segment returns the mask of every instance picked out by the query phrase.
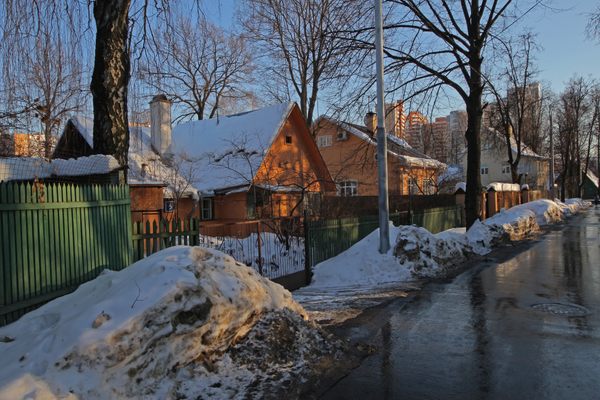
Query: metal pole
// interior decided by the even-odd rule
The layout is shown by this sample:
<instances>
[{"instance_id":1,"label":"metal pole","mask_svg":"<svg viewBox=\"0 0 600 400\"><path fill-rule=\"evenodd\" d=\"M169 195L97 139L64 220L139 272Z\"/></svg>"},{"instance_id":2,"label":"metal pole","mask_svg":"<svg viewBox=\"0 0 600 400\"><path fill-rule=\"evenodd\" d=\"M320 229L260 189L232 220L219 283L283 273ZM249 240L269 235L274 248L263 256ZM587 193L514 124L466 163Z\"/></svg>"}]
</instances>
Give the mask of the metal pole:
<instances>
[{"instance_id":1,"label":"metal pole","mask_svg":"<svg viewBox=\"0 0 600 400\"><path fill-rule=\"evenodd\" d=\"M549 177L549 181L550 186L549 190L551 198L551 200L555 200L554 185L554 153L553 132L552 109L550 109L550 156Z\"/></svg>"},{"instance_id":2,"label":"metal pole","mask_svg":"<svg viewBox=\"0 0 600 400\"><path fill-rule=\"evenodd\" d=\"M390 249L389 230L389 213L388 190L387 167L387 146L385 130L384 84L383 47L382 8L382 0L375 0L375 25L376 29L375 34L377 82L377 157L378 165L379 209L379 223L380 235L379 252L383 254L387 253Z\"/></svg>"}]
</instances>

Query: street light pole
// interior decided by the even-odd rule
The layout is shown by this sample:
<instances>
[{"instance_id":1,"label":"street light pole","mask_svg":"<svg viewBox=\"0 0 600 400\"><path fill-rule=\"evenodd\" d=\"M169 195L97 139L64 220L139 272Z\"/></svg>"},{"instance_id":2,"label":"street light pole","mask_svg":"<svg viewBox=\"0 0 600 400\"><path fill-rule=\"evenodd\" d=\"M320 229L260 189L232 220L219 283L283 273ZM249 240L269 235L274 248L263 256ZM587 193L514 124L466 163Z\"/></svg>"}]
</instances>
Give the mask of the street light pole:
<instances>
[{"instance_id":1,"label":"street light pole","mask_svg":"<svg viewBox=\"0 0 600 400\"><path fill-rule=\"evenodd\" d=\"M550 108L550 154L549 177L549 181L550 179L549 185L550 185L549 189L551 200L554 200L556 196L554 192L554 178L555 180L554 171L554 152L553 133L553 129L552 108Z\"/></svg>"},{"instance_id":2,"label":"street light pole","mask_svg":"<svg viewBox=\"0 0 600 400\"><path fill-rule=\"evenodd\" d=\"M387 167L387 143L385 131L384 83L383 46L382 7L382 0L375 0L375 34L377 85L377 150L379 199L378 203L379 215L379 252L383 254L387 253L390 249L389 230L389 211L388 190Z\"/></svg>"}]
</instances>

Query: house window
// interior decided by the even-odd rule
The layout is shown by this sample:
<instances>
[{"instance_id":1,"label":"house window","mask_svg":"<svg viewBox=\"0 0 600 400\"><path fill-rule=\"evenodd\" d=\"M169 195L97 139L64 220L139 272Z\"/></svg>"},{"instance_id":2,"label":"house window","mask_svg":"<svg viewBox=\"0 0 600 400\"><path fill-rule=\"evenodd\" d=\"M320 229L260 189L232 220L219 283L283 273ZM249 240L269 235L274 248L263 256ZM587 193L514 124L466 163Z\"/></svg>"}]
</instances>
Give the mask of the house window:
<instances>
[{"instance_id":1,"label":"house window","mask_svg":"<svg viewBox=\"0 0 600 400\"><path fill-rule=\"evenodd\" d=\"M288 144L292 144L292 136L290 135L286 135L285 138L285 143Z\"/></svg>"},{"instance_id":2,"label":"house window","mask_svg":"<svg viewBox=\"0 0 600 400\"><path fill-rule=\"evenodd\" d=\"M510 166L511 165L503 165L502 170L502 174L509 174L511 173Z\"/></svg>"},{"instance_id":3,"label":"house window","mask_svg":"<svg viewBox=\"0 0 600 400\"><path fill-rule=\"evenodd\" d=\"M212 207L213 201L212 203L212 198L202 198L201 201L201 219L204 220L212 220L213 218Z\"/></svg>"},{"instance_id":4,"label":"house window","mask_svg":"<svg viewBox=\"0 0 600 400\"><path fill-rule=\"evenodd\" d=\"M342 181L337 184L338 192L338 196L342 196L347 197L352 196L356 196L358 195L357 186L358 186L357 181L353 180L350 180L346 181Z\"/></svg>"},{"instance_id":5,"label":"house window","mask_svg":"<svg viewBox=\"0 0 600 400\"><path fill-rule=\"evenodd\" d=\"M332 146L332 136L330 135L325 135L317 137L317 144L319 148Z\"/></svg>"},{"instance_id":6,"label":"house window","mask_svg":"<svg viewBox=\"0 0 600 400\"><path fill-rule=\"evenodd\" d=\"M172 199L165 199L164 202L164 206L163 208L164 212L171 212L175 211L175 201Z\"/></svg>"},{"instance_id":7,"label":"house window","mask_svg":"<svg viewBox=\"0 0 600 400\"><path fill-rule=\"evenodd\" d=\"M481 169L481 175L485 175L489 174L489 170L487 166L482 166Z\"/></svg>"}]
</instances>

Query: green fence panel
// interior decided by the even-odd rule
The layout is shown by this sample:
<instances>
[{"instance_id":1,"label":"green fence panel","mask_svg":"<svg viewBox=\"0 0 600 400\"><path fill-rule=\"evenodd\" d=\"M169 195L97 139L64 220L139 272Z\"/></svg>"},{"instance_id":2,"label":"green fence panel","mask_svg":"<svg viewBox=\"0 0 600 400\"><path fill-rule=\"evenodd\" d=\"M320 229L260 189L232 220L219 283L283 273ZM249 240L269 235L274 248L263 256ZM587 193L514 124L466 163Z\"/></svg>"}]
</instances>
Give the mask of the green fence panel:
<instances>
[{"instance_id":1,"label":"green fence panel","mask_svg":"<svg viewBox=\"0 0 600 400\"><path fill-rule=\"evenodd\" d=\"M75 290L78 285L96 277L104 269L120 270L132 262L132 243L129 190L126 185L52 184L1 182L0 187L0 265L0 326L13 321L26 312L54 298Z\"/></svg>"},{"instance_id":2,"label":"green fence panel","mask_svg":"<svg viewBox=\"0 0 600 400\"><path fill-rule=\"evenodd\" d=\"M413 224L424 228L433 233L437 233L449 229L462 226L462 207L458 206L453 207L441 207L422 210L411 214L411 224Z\"/></svg>"},{"instance_id":3,"label":"green fence panel","mask_svg":"<svg viewBox=\"0 0 600 400\"><path fill-rule=\"evenodd\" d=\"M378 228L378 216L366 216L362 217L322 220L306 220L306 256L310 267L335 256L346 250ZM423 227L434 233L457 227L464 226L463 211L462 206L458 205L453 207L441 207L422 210L415 212L403 212L391 214L390 219L396 226L412 224Z\"/></svg>"}]
</instances>

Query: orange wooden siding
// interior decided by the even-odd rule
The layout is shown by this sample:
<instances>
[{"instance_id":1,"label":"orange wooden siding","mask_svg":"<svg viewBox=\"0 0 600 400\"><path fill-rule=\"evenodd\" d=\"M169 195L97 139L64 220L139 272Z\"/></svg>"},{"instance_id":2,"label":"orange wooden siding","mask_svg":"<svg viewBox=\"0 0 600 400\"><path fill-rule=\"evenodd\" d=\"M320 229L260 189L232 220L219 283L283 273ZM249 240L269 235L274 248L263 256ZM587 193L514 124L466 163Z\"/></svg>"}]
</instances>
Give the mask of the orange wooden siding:
<instances>
[{"instance_id":1,"label":"orange wooden siding","mask_svg":"<svg viewBox=\"0 0 600 400\"><path fill-rule=\"evenodd\" d=\"M376 196L378 192L377 167L376 155L377 147L349 133L346 140L337 140L337 134L344 131L339 126L328 120L319 120L316 127L316 140L322 136L331 136L331 146L318 148L335 182L348 181L357 181L357 190L359 196ZM418 186L423 187L423 181L427 179L436 179L435 170L402 165L399 159L388 154L388 187L391 195L397 195L408 194L408 183L409 177L416 178Z\"/></svg>"}]
</instances>

